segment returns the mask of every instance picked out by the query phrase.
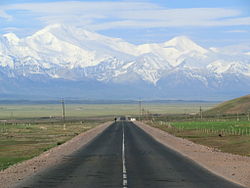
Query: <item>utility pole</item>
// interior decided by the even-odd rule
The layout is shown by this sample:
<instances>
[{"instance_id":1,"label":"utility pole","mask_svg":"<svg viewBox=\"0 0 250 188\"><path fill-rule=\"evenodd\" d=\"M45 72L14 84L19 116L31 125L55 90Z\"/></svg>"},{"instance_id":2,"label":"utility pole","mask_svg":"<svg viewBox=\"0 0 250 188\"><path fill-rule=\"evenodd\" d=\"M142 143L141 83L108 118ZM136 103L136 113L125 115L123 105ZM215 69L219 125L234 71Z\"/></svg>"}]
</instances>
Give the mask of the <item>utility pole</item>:
<instances>
[{"instance_id":1,"label":"utility pole","mask_svg":"<svg viewBox=\"0 0 250 188\"><path fill-rule=\"evenodd\" d=\"M10 120L13 120L13 112L11 112L10 115Z\"/></svg>"},{"instance_id":2,"label":"utility pole","mask_svg":"<svg viewBox=\"0 0 250 188\"><path fill-rule=\"evenodd\" d=\"M203 119L202 108L200 105L200 119L202 120Z\"/></svg>"},{"instance_id":3,"label":"utility pole","mask_svg":"<svg viewBox=\"0 0 250 188\"><path fill-rule=\"evenodd\" d=\"M220 111L217 111L218 122L220 119Z\"/></svg>"},{"instance_id":4,"label":"utility pole","mask_svg":"<svg viewBox=\"0 0 250 188\"><path fill-rule=\"evenodd\" d=\"M63 98L62 99L61 101L62 105L62 118L64 125L65 123L65 102Z\"/></svg>"},{"instance_id":5,"label":"utility pole","mask_svg":"<svg viewBox=\"0 0 250 188\"><path fill-rule=\"evenodd\" d=\"M141 121L141 117L142 109L141 110L142 107L142 103L141 105L142 101L140 99L139 102L139 121Z\"/></svg>"}]
</instances>

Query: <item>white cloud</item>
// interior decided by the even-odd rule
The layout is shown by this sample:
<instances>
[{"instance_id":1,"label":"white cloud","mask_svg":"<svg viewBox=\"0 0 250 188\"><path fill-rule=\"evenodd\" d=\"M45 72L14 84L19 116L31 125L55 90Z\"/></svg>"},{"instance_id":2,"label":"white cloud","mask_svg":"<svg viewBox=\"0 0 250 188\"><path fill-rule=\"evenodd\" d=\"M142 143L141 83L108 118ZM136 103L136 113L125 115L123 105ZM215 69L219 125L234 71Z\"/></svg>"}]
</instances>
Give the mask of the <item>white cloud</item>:
<instances>
[{"instance_id":1,"label":"white cloud","mask_svg":"<svg viewBox=\"0 0 250 188\"><path fill-rule=\"evenodd\" d=\"M0 11L0 17L4 17L9 20L11 16L4 13L9 10L22 10L26 14L31 15L46 25L48 24L59 23L72 24L95 30L102 30L114 28L146 28L169 27L198 26L227 26L250 25L250 17L240 17L241 13L238 9L216 8L196 8L174 9L169 9L156 4L142 1L135 2L131 1L101 2L94 2L66 1L62 2L38 3L31 3L7 5L3 7L4 11Z\"/></svg>"},{"instance_id":2,"label":"white cloud","mask_svg":"<svg viewBox=\"0 0 250 188\"><path fill-rule=\"evenodd\" d=\"M187 18L189 19L193 19L198 20L196 19L208 20L220 18L223 18L240 15L240 11L232 9L214 8L188 8L184 9L159 9L161 10L155 9L148 10L130 11L120 13L119 17L127 19L131 19L152 20L179 20Z\"/></svg>"},{"instance_id":3,"label":"white cloud","mask_svg":"<svg viewBox=\"0 0 250 188\"><path fill-rule=\"evenodd\" d=\"M227 31L224 32L228 33L248 33L248 31L246 30L231 30Z\"/></svg>"},{"instance_id":4,"label":"white cloud","mask_svg":"<svg viewBox=\"0 0 250 188\"><path fill-rule=\"evenodd\" d=\"M14 27L6 27L0 30L3 30L1 31L8 32L13 32L20 31L20 28Z\"/></svg>"},{"instance_id":5,"label":"white cloud","mask_svg":"<svg viewBox=\"0 0 250 188\"><path fill-rule=\"evenodd\" d=\"M241 17L237 18L231 18L226 20L222 22L221 25L224 26L230 26L245 25L250 25L250 17ZM220 23L216 23L219 25Z\"/></svg>"},{"instance_id":6,"label":"white cloud","mask_svg":"<svg viewBox=\"0 0 250 188\"><path fill-rule=\"evenodd\" d=\"M12 16L8 14L3 10L0 9L0 18L5 18L3 19L11 20L12 18Z\"/></svg>"}]
</instances>

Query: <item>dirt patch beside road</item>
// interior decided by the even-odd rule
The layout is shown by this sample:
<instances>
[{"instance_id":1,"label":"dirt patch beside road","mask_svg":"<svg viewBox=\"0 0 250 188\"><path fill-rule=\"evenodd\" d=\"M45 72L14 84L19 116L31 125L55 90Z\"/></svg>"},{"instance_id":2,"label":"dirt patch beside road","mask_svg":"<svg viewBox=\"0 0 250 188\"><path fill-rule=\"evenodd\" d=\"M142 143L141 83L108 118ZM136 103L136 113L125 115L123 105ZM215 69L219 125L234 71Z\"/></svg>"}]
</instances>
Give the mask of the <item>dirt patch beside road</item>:
<instances>
[{"instance_id":1,"label":"dirt patch beside road","mask_svg":"<svg viewBox=\"0 0 250 188\"><path fill-rule=\"evenodd\" d=\"M139 122L134 123L141 128L153 137L159 142L174 150L195 161L202 166L216 174L220 175L227 179L235 182L245 186L246 187L250 187L250 157L246 157L227 153L219 152L212 148L194 143L188 140L176 137L166 132L161 130Z\"/></svg>"},{"instance_id":2,"label":"dirt patch beside road","mask_svg":"<svg viewBox=\"0 0 250 188\"><path fill-rule=\"evenodd\" d=\"M82 133L63 144L57 147L51 149L34 158L12 166L2 171L0 171L0 178L1 188L7 188L15 186L15 184L36 173L40 172L45 169L54 165L56 165L62 162L64 156L68 155L76 151L88 143L110 125L111 125L111 121L106 123L102 124L92 129Z\"/></svg>"}]
</instances>

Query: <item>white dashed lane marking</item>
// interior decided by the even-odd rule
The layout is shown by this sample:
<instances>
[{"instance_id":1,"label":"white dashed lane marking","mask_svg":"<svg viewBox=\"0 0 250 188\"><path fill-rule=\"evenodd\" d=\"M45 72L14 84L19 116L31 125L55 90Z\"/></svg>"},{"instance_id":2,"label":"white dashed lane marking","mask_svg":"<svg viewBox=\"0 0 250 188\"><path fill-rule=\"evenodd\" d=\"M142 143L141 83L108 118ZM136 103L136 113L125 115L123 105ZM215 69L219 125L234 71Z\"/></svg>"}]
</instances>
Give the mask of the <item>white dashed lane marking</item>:
<instances>
[{"instance_id":1,"label":"white dashed lane marking","mask_svg":"<svg viewBox=\"0 0 250 188\"><path fill-rule=\"evenodd\" d=\"M123 188L127 188L128 187L127 184L128 186L127 175L126 165L125 154L125 144L124 129L124 125L122 121L122 128L123 132L122 141L122 155L123 171Z\"/></svg>"}]
</instances>

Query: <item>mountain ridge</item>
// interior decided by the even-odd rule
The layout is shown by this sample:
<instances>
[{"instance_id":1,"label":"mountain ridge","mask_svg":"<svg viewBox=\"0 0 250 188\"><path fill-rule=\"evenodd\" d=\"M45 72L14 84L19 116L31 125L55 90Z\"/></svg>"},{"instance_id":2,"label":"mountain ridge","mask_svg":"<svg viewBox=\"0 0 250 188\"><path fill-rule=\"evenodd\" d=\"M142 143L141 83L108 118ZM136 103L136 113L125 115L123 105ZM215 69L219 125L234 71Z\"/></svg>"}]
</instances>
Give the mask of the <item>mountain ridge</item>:
<instances>
[{"instance_id":1,"label":"mountain ridge","mask_svg":"<svg viewBox=\"0 0 250 188\"><path fill-rule=\"evenodd\" d=\"M126 92L122 89L123 94L112 94L122 97L151 96L140 91L152 93L152 97L166 98L181 97L186 98L195 97L193 91L198 90L200 97L218 96L218 98L238 96L250 93L250 56L246 54L247 50L247 45L240 48L234 54L225 52L231 48L204 48L185 36L178 36L162 43L158 43L137 45L131 44L121 39L109 37L74 27L61 24L54 24L46 27L30 36L23 38L19 38L13 33L5 34L0 37L0 82L3 84L0 88L0 92L5 93L13 93L14 87L18 88L24 92L29 89L29 85L40 90L41 84L45 87L51 83L59 83L53 87L63 88L64 81L71 82L75 86L70 89L80 92L76 83L93 83L98 85L101 92L105 90L106 96L112 97L111 88L116 88L116 92L120 92L119 87L128 87L132 90ZM11 86L5 86L4 82L8 83L12 82L13 89L8 88ZM47 93L55 94L53 90L48 89ZM27 85L23 89L22 85ZM94 94L94 90L89 93Z\"/></svg>"}]
</instances>

